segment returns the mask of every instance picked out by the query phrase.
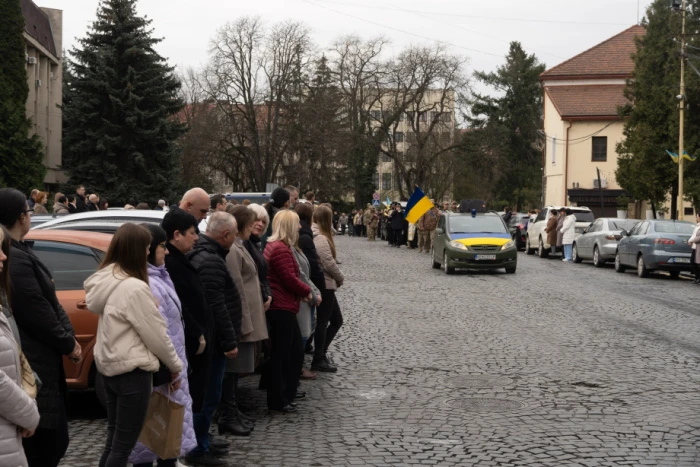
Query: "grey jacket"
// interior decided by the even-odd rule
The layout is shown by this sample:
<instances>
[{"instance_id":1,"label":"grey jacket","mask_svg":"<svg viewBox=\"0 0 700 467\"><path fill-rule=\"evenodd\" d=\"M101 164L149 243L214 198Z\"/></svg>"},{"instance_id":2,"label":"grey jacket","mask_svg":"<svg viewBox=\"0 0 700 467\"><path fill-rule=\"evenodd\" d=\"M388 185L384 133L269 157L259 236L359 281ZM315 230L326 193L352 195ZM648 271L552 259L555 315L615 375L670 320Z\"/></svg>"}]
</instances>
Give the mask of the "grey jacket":
<instances>
[{"instance_id":1,"label":"grey jacket","mask_svg":"<svg viewBox=\"0 0 700 467\"><path fill-rule=\"evenodd\" d=\"M309 278L310 265L308 260L304 254L296 248L292 248L292 251L299 266L300 272L300 280L309 286L312 290L313 300L310 302L300 302L300 309L297 318L300 328L301 333L303 338L308 338L313 331L311 328L311 307L318 305L319 298L321 298L321 293Z\"/></svg>"},{"instance_id":2,"label":"grey jacket","mask_svg":"<svg viewBox=\"0 0 700 467\"><path fill-rule=\"evenodd\" d=\"M321 235L318 227L314 224L312 227L314 237L314 241L321 266L324 272L326 287L327 290L335 290L342 285L344 281L344 277L338 266L336 261L333 257L329 241L325 236Z\"/></svg>"},{"instance_id":3,"label":"grey jacket","mask_svg":"<svg viewBox=\"0 0 700 467\"><path fill-rule=\"evenodd\" d=\"M21 369L18 346L15 340L9 323L4 314L0 312L0 466L28 466L22 444L22 440L18 432L18 427L34 430L38 426L40 417L36 403L26 393L21 386Z\"/></svg>"}]
</instances>

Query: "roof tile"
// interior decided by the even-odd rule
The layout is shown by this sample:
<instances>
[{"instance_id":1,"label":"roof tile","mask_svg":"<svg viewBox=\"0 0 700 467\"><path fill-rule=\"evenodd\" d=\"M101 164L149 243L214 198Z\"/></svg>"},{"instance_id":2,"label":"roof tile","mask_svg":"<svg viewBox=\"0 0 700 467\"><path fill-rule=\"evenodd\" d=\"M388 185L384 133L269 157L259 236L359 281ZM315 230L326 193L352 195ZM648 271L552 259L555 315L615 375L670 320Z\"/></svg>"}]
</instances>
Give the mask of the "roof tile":
<instances>
[{"instance_id":1,"label":"roof tile","mask_svg":"<svg viewBox=\"0 0 700 467\"><path fill-rule=\"evenodd\" d=\"M569 86L545 86L545 91L554 104L562 118L591 117L613 117L618 115L617 108L628 103L624 95L624 85L573 85Z\"/></svg>"}]
</instances>

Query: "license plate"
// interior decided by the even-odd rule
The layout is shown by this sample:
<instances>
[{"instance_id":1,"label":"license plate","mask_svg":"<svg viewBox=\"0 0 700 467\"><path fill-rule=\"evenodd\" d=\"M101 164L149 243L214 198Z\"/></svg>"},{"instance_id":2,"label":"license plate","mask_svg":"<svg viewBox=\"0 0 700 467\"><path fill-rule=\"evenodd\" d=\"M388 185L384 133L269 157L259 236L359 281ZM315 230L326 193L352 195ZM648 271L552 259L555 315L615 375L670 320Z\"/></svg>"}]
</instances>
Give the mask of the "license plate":
<instances>
[{"instance_id":1,"label":"license plate","mask_svg":"<svg viewBox=\"0 0 700 467\"><path fill-rule=\"evenodd\" d=\"M476 255L475 258L475 260L479 261L480 260L496 260L496 255Z\"/></svg>"},{"instance_id":2,"label":"license plate","mask_svg":"<svg viewBox=\"0 0 700 467\"><path fill-rule=\"evenodd\" d=\"M676 257L678 258L674 258L674 263L681 263L690 264L690 258L680 258Z\"/></svg>"}]
</instances>

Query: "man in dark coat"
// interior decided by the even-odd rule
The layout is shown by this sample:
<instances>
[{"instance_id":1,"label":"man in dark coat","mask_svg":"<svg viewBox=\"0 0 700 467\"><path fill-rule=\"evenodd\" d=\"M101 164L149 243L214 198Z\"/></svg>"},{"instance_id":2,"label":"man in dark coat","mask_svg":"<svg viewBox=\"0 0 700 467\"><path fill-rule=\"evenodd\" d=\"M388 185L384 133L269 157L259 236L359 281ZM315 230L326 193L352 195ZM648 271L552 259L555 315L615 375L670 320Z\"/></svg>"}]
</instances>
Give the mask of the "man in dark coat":
<instances>
[{"instance_id":1,"label":"man in dark coat","mask_svg":"<svg viewBox=\"0 0 700 467\"><path fill-rule=\"evenodd\" d=\"M185 334L185 344L190 369L189 386L193 404L193 413L199 413L203 404L211 357L213 353L214 318L208 303L205 289L194 266L190 262L185 255L192 250L198 237L196 233L197 222L192 215L179 208L167 213L163 219L162 226L166 233L168 240L167 246L169 254L165 257L165 266L172 280L181 303Z\"/></svg>"},{"instance_id":2,"label":"man in dark coat","mask_svg":"<svg viewBox=\"0 0 700 467\"><path fill-rule=\"evenodd\" d=\"M75 195L76 207L76 212L80 213L83 212L87 212L87 204L85 198L85 187L81 185L77 187Z\"/></svg>"},{"instance_id":3,"label":"man in dark coat","mask_svg":"<svg viewBox=\"0 0 700 467\"><path fill-rule=\"evenodd\" d=\"M396 203L390 217L391 218L390 225L392 229L393 233L393 246L398 247L406 241L404 237L406 233L405 231L407 226L402 210L401 204Z\"/></svg>"},{"instance_id":4,"label":"man in dark coat","mask_svg":"<svg viewBox=\"0 0 700 467\"><path fill-rule=\"evenodd\" d=\"M242 307L240 295L228 270L225 260L229 250L236 238L237 232L235 219L228 212L217 212L208 217L207 233L200 235L193 249L187 256L191 263L195 268L206 292L207 301L214 317L215 327L213 342L213 353L204 401L201 412L194 414L194 427L198 445L186 458L191 463L202 465L214 465L209 461L215 461L208 434L214 412L221 399L223 381L227 358L232 359L238 355L237 339L240 334Z\"/></svg>"},{"instance_id":5,"label":"man in dark coat","mask_svg":"<svg viewBox=\"0 0 700 467\"><path fill-rule=\"evenodd\" d=\"M10 188L0 189L0 223L8 229L12 238L9 258L11 307L19 330L22 349L30 365L42 382L36 399L41 419L33 436L23 439L24 450L30 467L56 467L67 450L69 440L65 402L66 386L62 356L70 356L76 363L81 361L81 347L76 340L74 331L67 315L57 298L51 272L35 255L32 250L33 242L25 242L24 238L29 231L31 225L28 205L24 196L20 191Z\"/></svg>"}]
</instances>

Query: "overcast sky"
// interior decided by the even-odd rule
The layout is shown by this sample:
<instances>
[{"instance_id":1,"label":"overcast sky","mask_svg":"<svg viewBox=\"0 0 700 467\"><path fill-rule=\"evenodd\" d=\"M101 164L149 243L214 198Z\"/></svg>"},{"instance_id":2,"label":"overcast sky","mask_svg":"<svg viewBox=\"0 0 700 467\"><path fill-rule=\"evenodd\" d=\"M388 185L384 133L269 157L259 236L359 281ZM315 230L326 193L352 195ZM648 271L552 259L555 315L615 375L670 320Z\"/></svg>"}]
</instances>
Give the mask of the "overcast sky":
<instances>
[{"instance_id":1,"label":"overcast sky","mask_svg":"<svg viewBox=\"0 0 700 467\"><path fill-rule=\"evenodd\" d=\"M392 52L396 53L409 44L423 44L440 41L450 44L453 51L468 57L470 70L490 71L503 62L510 41L519 40L528 52L535 53L549 68L637 23L638 3L641 17L651 0L465 0L174 0L139 0L138 13L152 18L156 36L164 38L157 50L175 66L196 66L205 63L208 43L216 29L226 22L242 16L261 16L268 24L291 19L308 25L320 50L326 48L339 36L354 33L367 37L383 35L392 40ZM75 39L84 36L98 6L98 0L34 0L38 5L64 10L64 49L70 49L75 43Z\"/></svg>"}]
</instances>

